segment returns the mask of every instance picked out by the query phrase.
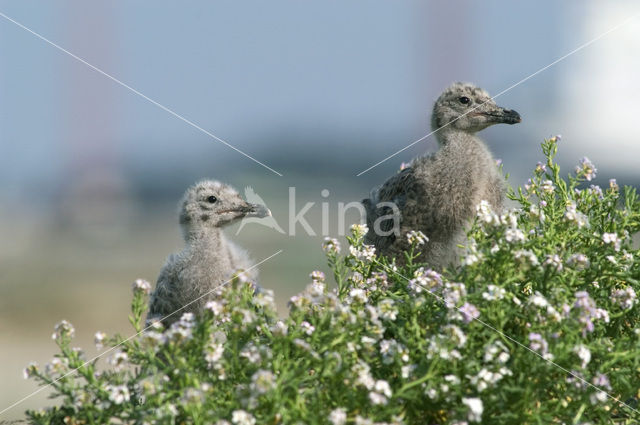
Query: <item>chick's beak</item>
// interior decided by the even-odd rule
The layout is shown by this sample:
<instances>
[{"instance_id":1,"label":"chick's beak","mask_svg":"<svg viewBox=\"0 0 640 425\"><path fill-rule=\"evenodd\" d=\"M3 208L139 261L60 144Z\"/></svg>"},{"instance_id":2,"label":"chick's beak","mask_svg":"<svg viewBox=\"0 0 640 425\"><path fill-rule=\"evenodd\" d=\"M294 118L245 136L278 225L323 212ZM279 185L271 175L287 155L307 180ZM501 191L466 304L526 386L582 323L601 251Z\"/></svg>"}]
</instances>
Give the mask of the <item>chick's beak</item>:
<instances>
[{"instance_id":1,"label":"chick's beak","mask_svg":"<svg viewBox=\"0 0 640 425\"><path fill-rule=\"evenodd\" d=\"M271 216L270 210L263 205L257 204L249 204L249 203L241 209L241 211L245 217L251 217L262 218L266 217Z\"/></svg>"},{"instance_id":2,"label":"chick's beak","mask_svg":"<svg viewBox=\"0 0 640 425\"><path fill-rule=\"evenodd\" d=\"M484 113L492 122L497 123L514 124L522 122L520 114L516 111L499 107L497 109L486 113Z\"/></svg>"}]
</instances>

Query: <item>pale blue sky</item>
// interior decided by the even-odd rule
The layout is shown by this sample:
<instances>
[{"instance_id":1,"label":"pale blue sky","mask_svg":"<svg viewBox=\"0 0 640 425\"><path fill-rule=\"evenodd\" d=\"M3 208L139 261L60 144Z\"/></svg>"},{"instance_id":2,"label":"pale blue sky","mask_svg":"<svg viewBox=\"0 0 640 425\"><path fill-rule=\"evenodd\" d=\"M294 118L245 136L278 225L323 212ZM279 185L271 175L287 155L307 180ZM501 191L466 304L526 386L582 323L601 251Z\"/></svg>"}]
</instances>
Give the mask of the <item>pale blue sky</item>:
<instances>
[{"instance_id":1,"label":"pale blue sky","mask_svg":"<svg viewBox=\"0 0 640 425\"><path fill-rule=\"evenodd\" d=\"M383 1L377 0L305 2L277 1L229 1L177 3L172 1L104 2L69 1L62 3L0 1L0 11L285 174L290 170L350 177L429 132L429 111L440 90L454 80L473 81L495 94L594 37L585 24L590 2L539 2L529 4L504 1ZM0 18L0 130L3 151L0 170L4 193L17 193L35 184L58 189L61 182L100 166L135 185L148 179L168 180L167 187L180 187L199 175L262 175L268 179L278 177L7 21ZM501 96L498 103L518 110L525 119L520 126L491 128L484 134L496 156L504 158L506 169L518 175L523 164L539 156L539 139L564 131L558 123L580 117L557 117L558 103L566 102L560 89L567 76L580 71L581 58L590 52L586 49ZM381 181L403 161L435 147L431 137L361 177L367 184ZM615 42L615 35L601 41Z\"/></svg>"}]
</instances>

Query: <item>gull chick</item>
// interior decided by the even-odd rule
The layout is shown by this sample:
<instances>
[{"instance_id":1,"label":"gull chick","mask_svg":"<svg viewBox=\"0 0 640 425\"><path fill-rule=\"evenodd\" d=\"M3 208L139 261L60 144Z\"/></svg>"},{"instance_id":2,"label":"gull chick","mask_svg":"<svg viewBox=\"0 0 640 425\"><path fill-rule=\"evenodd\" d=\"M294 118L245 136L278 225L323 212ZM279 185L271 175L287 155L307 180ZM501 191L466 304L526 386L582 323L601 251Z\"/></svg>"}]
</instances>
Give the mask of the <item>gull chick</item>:
<instances>
[{"instance_id":1,"label":"gull chick","mask_svg":"<svg viewBox=\"0 0 640 425\"><path fill-rule=\"evenodd\" d=\"M516 111L497 106L486 91L469 83L454 83L441 94L435 103L432 116L432 129L435 133L440 149L431 155L415 158L410 165L391 177L382 185L371 191L369 198L362 201L366 211L369 230L365 238L365 243L374 245L378 253L395 258L399 265L405 262L402 252L410 248L405 234L412 230L421 231L430 239L423 247L419 260L428 263L434 270L457 264L459 254L457 246L464 243L466 227L475 215L475 208L483 200L487 201L496 213L502 209L506 188L506 183L493 157L484 142L477 137L476 133L492 125L501 123L512 124L521 122L521 117Z\"/></svg>"},{"instance_id":2,"label":"gull chick","mask_svg":"<svg viewBox=\"0 0 640 425\"><path fill-rule=\"evenodd\" d=\"M229 280L237 272L246 270L245 276L254 283L257 277L257 270L253 268L247 253L225 237L222 228L246 217L267 217L272 213L263 205L251 204L242 199L235 189L218 181L204 180L187 189L179 205L179 220L186 247L181 251L169 256L159 275L155 290L151 296L147 322L162 320L166 327L174 322L185 312L198 313L214 295L214 290Z\"/></svg>"}]
</instances>

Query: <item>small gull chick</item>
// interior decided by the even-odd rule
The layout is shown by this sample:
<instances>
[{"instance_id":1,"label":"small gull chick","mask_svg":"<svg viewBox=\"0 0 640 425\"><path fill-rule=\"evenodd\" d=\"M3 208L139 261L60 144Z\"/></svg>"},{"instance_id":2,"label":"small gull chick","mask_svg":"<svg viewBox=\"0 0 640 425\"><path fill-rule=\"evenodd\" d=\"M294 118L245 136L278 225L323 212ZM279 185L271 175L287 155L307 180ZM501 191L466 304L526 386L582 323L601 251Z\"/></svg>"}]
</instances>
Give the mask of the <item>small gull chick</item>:
<instances>
[{"instance_id":1,"label":"small gull chick","mask_svg":"<svg viewBox=\"0 0 640 425\"><path fill-rule=\"evenodd\" d=\"M423 247L419 261L425 262L435 269L442 269L451 265L455 266L459 255L458 245L464 243L466 228L475 215L475 207L483 200L487 201L496 213L502 209L506 190L506 183L485 143L476 136L477 132L497 123L515 124L521 122L521 116L515 111L497 106L486 91L469 83L454 83L441 94L435 103L432 116L432 124L440 149L433 154L416 158L410 164L380 186L371 191L369 198L362 201L366 211L369 231L365 238L365 243L374 245L378 253L395 258L398 264L404 264L403 252L410 247L404 235L412 230L421 231L430 239ZM398 211L394 212L390 204L394 204Z\"/></svg>"},{"instance_id":2,"label":"small gull chick","mask_svg":"<svg viewBox=\"0 0 640 425\"><path fill-rule=\"evenodd\" d=\"M245 202L234 188L217 181L204 180L187 189L179 205L179 220L186 245L183 250L169 256L159 275L155 290L151 295L147 323L160 320L167 326L176 321L185 312L199 313L214 295L214 290L232 278L235 273L245 270L245 276L251 281L256 282L257 270L252 264L246 251L226 239L222 228L246 217L268 217L271 213L265 206Z\"/></svg>"}]
</instances>

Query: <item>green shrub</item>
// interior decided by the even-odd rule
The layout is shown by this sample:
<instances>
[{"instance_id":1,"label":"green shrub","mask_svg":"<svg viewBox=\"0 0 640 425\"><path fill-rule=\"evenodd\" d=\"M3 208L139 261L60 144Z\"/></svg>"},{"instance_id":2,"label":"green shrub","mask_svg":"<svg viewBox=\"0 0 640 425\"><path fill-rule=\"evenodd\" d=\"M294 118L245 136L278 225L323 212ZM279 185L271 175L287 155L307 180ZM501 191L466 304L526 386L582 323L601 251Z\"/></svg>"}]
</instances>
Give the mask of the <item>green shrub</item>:
<instances>
[{"instance_id":1,"label":"green shrub","mask_svg":"<svg viewBox=\"0 0 640 425\"><path fill-rule=\"evenodd\" d=\"M62 352L43 370L31 364L24 373L54 388L60 406L26 413L36 423L102 424L118 420L128 423L339 424L405 423L410 424L542 424L631 423L640 419L636 404L640 383L640 308L636 299L640 276L640 263L630 237L640 229L640 203L631 187L621 192L613 179L607 189L581 187L595 175L595 168L586 158L565 181L553 159L558 147L555 137L542 144L547 163L539 163L526 186L509 195L520 207L498 216L481 202L460 269L439 274L413 261L425 238L417 231L408 235L412 244L406 267L398 268L362 244L363 226L355 225L344 256L337 241L328 238L323 246L334 274L335 287L330 291L321 272L313 272L307 290L292 298L290 317L278 321L271 291L254 294L251 284L237 279L221 289L200 318L186 314L166 332L154 326L130 338L97 336L98 342L114 347L100 369L95 360L87 363L81 351L70 347L73 329L66 321L56 327L55 339ZM134 287L131 321L136 331L141 331L149 285L139 280Z\"/></svg>"}]
</instances>

